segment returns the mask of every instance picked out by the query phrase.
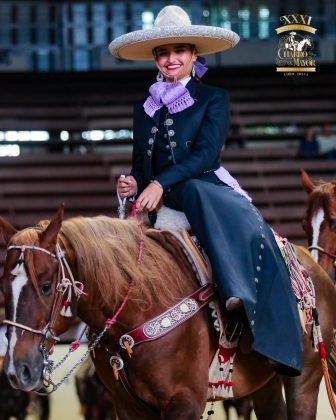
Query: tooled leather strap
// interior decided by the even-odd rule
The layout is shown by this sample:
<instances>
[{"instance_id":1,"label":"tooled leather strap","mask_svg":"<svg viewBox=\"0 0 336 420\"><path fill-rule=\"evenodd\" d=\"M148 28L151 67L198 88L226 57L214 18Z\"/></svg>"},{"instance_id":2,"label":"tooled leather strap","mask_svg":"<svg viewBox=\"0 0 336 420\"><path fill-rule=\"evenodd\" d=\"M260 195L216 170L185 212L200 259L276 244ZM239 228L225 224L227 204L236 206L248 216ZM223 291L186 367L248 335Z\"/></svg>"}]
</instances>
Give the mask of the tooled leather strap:
<instances>
[{"instance_id":1,"label":"tooled leather strap","mask_svg":"<svg viewBox=\"0 0 336 420\"><path fill-rule=\"evenodd\" d=\"M200 288L177 304L158 316L144 323L120 337L119 343L123 349L124 348L123 341L127 340L131 347L146 342L155 340L165 335L192 317L201 309L210 302L215 293L213 284L206 284Z\"/></svg>"}]
</instances>

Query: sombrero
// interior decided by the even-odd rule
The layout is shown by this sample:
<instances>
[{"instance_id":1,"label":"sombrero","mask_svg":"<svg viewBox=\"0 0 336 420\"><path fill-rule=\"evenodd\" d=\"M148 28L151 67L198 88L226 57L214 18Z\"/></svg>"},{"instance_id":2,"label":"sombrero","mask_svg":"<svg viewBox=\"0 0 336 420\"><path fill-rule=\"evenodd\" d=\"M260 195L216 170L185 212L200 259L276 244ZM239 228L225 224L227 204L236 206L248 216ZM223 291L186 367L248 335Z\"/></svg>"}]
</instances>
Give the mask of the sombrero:
<instances>
[{"instance_id":1,"label":"sombrero","mask_svg":"<svg viewBox=\"0 0 336 420\"><path fill-rule=\"evenodd\" d=\"M240 38L235 32L225 28L201 25L192 25L188 14L179 6L170 5L163 8L156 17L153 28L134 31L118 37L110 43L109 48L112 55L119 58L129 60L151 60L154 58L153 53L153 49L161 45L180 43L185 43L195 45L197 49L197 54L204 55L221 51L234 47L238 43Z\"/></svg>"}]
</instances>

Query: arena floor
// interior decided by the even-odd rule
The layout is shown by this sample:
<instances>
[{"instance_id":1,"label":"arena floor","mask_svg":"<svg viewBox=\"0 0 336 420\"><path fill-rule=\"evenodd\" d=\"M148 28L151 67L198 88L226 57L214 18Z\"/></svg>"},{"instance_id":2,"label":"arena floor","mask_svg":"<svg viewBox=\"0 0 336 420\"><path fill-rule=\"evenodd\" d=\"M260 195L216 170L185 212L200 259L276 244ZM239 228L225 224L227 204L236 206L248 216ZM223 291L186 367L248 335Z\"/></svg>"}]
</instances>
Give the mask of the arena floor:
<instances>
[{"instance_id":1,"label":"arena floor","mask_svg":"<svg viewBox=\"0 0 336 420\"><path fill-rule=\"evenodd\" d=\"M57 420L61 419L72 420L80 420L84 418L79 414L80 406L75 391L73 376L72 376L70 381L63 384L51 397L51 413L50 420ZM334 418L326 394L324 382L321 385L318 407L318 413L317 420L333 420ZM59 376L55 376L54 380L58 381L62 376L66 374L73 365L81 356L86 351L86 346L82 345L75 353L70 356L72 360L68 360L64 365L64 368L60 370ZM66 345L58 345L53 358L55 360L60 360L67 351L69 347ZM221 403L216 403L214 420L225 420L225 415ZM232 408L230 420L237 420L237 417ZM35 416L29 416L27 420L35 420ZM255 420L256 418L253 414L252 419Z\"/></svg>"}]
</instances>

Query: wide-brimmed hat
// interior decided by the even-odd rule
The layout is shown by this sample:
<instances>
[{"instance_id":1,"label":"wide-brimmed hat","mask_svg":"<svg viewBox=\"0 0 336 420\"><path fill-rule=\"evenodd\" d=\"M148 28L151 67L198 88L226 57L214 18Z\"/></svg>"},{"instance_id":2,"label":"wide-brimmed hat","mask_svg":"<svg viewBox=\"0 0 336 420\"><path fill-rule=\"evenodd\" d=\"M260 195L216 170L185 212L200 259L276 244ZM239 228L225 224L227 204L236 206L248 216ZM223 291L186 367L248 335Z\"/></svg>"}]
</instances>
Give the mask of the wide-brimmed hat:
<instances>
[{"instance_id":1,"label":"wide-brimmed hat","mask_svg":"<svg viewBox=\"0 0 336 420\"><path fill-rule=\"evenodd\" d=\"M221 51L234 47L239 41L239 36L234 32L228 29L214 26L196 25L192 25L188 14L179 6L170 5L163 8L156 17L153 28L134 31L118 37L110 43L109 48L112 55L119 58L129 60L153 60L153 51L156 47L169 44L182 43L191 44L196 46L198 54L204 55Z\"/></svg>"}]
</instances>

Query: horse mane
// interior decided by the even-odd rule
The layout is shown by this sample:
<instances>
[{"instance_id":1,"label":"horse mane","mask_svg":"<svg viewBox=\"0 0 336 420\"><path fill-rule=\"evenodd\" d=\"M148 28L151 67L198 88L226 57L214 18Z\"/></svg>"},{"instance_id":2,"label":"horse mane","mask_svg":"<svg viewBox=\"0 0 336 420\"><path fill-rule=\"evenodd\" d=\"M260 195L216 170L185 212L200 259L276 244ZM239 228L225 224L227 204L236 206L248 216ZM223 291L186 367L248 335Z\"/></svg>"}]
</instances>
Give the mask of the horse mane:
<instances>
[{"instance_id":1,"label":"horse mane","mask_svg":"<svg viewBox=\"0 0 336 420\"><path fill-rule=\"evenodd\" d=\"M149 309L154 302L159 302L167 308L179 301L185 282L193 282L194 274L186 258L177 258L178 253L172 255L157 242L145 235L146 228L134 220L123 220L102 216L92 217L76 217L68 219L63 222L59 236L61 247L67 246L66 257L70 260L71 249L76 255L77 267L77 281L85 281L87 290L91 296L95 296L98 305L116 309L127 292L131 280L134 285L130 299L139 303L145 308ZM12 242L18 245L38 245L41 233L49 224L49 220L43 220L38 223L36 227L24 229L13 236ZM34 264L34 251L27 249L25 253L25 263L31 280L36 291L38 282L37 276ZM143 240L141 264L137 263L139 252L140 240Z\"/></svg>"},{"instance_id":2,"label":"horse mane","mask_svg":"<svg viewBox=\"0 0 336 420\"><path fill-rule=\"evenodd\" d=\"M187 261L181 261L167 251L154 240L145 235L145 228L136 220L123 220L101 216L91 218L85 217L76 217L64 221L60 233L61 242L69 245L76 255L78 280L85 279L87 291L92 295L98 287L99 293L97 296L99 305L116 308L127 292L131 280L134 285L130 299L149 309L155 301L167 307L178 301L183 289L184 282L192 281L194 274ZM143 240L141 264L137 263L141 240Z\"/></svg>"},{"instance_id":3,"label":"horse mane","mask_svg":"<svg viewBox=\"0 0 336 420\"><path fill-rule=\"evenodd\" d=\"M324 210L326 217L330 218L334 215L333 206L334 208L333 202L333 198L336 192L336 184L332 182L319 181L315 187L312 192L308 197L307 214L307 220L310 220L313 215L321 208Z\"/></svg>"}]
</instances>

